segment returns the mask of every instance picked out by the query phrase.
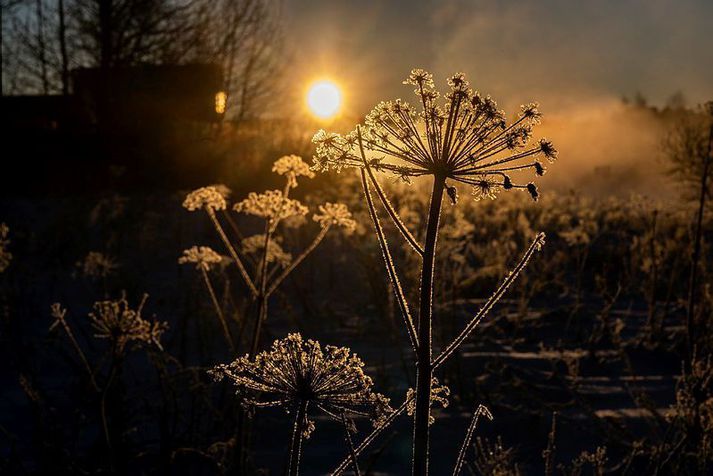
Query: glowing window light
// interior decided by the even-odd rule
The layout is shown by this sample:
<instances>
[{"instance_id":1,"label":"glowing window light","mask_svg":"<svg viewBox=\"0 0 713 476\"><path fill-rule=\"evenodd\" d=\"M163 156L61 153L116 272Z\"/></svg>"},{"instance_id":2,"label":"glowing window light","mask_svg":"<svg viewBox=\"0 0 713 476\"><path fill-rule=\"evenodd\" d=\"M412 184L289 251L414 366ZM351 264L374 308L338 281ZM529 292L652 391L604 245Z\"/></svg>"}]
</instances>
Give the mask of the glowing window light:
<instances>
[{"instance_id":1,"label":"glowing window light","mask_svg":"<svg viewBox=\"0 0 713 476\"><path fill-rule=\"evenodd\" d=\"M227 99L227 95L224 91L220 91L215 94L215 112L218 114L224 114L226 109Z\"/></svg>"}]
</instances>

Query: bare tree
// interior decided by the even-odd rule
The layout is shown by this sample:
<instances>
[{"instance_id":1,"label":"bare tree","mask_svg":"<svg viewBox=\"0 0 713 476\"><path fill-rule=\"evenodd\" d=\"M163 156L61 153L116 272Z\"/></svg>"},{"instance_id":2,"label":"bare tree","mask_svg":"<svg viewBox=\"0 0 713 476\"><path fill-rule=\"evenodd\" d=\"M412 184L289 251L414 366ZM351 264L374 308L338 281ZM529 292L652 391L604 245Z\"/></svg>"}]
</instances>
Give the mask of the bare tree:
<instances>
[{"instance_id":1,"label":"bare tree","mask_svg":"<svg viewBox=\"0 0 713 476\"><path fill-rule=\"evenodd\" d=\"M214 63L222 66L224 74L224 89L228 94L228 115L233 119L239 121L261 115L271 94L277 86L282 62L281 3L267 0L200 0L194 4L195 28L185 55L186 60Z\"/></svg>"}]
</instances>

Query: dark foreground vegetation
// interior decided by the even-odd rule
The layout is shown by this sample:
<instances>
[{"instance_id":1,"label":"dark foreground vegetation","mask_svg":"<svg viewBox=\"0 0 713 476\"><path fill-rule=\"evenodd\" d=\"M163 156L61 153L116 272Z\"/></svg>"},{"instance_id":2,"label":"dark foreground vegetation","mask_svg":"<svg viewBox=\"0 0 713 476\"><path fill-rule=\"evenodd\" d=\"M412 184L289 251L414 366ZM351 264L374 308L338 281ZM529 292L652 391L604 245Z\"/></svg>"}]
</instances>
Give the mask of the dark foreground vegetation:
<instances>
[{"instance_id":1,"label":"dark foreground vegetation","mask_svg":"<svg viewBox=\"0 0 713 476\"><path fill-rule=\"evenodd\" d=\"M229 379L216 383L208 371L239 356L269 349L272 342L294 332L321 343L350 348L363 361L372 385L397 408L418 384L413 371L415 360L404 325L398 296L392 293L358 174L345 173L297 178L300 185L289 193L311 209L281 226L268 262L276 278L322 233L325 222L311 219L325 202L346 204L356 223L352 233L330 231L270 296L256 350L252 348L259 305L207 216L189 212L181 206L189 190L154 192L146 187L59 191L47 196L13 191L2 196L0 247L0 357L4 363L0 375L0 471L4 474L265 474L280 474L288 467L295 415L281 408L244 410ZM700 193L707 150L688 128L671 134L668 178L682 186L682 198L664 200L639 196L592 198L584 191L544 190L537 204L525 193L503 193L495 200L473 201L464 188L456 206L444 197L434 281L433 336L434 357L452 341L522 256L538 231L546 234L546 243L475 332L434 375L430 466L432 474L450 474L475 411L483 404L494 418L481 417L464 455L462 474L706 474L713 456L712 336L713 294L711 287L713 220L708 207L710 188ZM253 135L238 144L248 158L224 180L231 187L216 187L229 204L238 203L251 191L283 189L286 178L271 172L273 161L285 153L312 154L304 133L262 143ZM303 474L326 474L338 467L373 429L366 416L354 418L355 433L344 429L352 424L316 410L307 412L315 428L301 444ZM408 474L411 458L412 422L404 414L358 456L360 474ZM416 181L410 185L384 178L381 182L395 210L420 244L424 242L430 182ZM243 239L265 233L264 217L243 207L243 213L215 211L231 241L240 243L248 275L266 275L259 243L249 246ZM379 208L406 300L417 304L420 275L417 255ZM224 256L202 269L200 260L178 263L183 252L195 245L208 246ZM116 333L111 316L132 324Z\"/></svg>"}]
</instances>

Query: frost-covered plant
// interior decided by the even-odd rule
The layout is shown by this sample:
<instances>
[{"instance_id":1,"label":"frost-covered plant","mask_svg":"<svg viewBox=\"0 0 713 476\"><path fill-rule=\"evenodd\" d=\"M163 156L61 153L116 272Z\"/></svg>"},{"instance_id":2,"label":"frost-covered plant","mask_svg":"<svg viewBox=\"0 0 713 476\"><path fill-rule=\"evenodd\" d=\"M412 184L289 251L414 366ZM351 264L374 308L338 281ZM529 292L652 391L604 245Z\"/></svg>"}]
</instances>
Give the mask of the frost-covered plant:
<instances>
[{"instance_id":1,"label":"frost-covered plant","mask_svg":"<svg viewBox=\"0 0 713 476\"><path fill-rule=\"evenodd\" d=\"M245 237L227 210L226 193L214 186L201 188L188 194L182 206L190 211L203 210L207 213L226 249L239 271L255 303L256 314L252 326L252 336L249 343L248 356L255 357L259 348L261 331L268 314L268 303L271 296L288 276L315 250L332 228L342 228L347 232L352 232L355 223L345 205L327 203L321 206L318 213L312 219L320 225L320 229L309 245L300 252L293 254L282 248L281 223L288 229L305 224L304 218L310 210L299 201L290 197L290 193L298 184L297 177L313 178L314 174L306 163L298 156L292 155L279 158L273 165L273 172L285 177L286 181L283 190L270 190L260 193L250 192L247 197L231 206L233 211L261 219L263 223L263 233ZM224 329L224 333L229 342L231 350L235 350L228 328L205 269L201 270ZM238 469L243 465L243 447L245 434L244 419L241 412L238 419L235 438L237 443ZM228 238L215 211L221 211L224 217L241 241L235 244ZM252 266L250 271L246 262Z\"/></svg>"},{"instance_id":2,"label":"frost-covered plant","mask_svg":"<svg viewBox=\"0 0 713 476\"><path fill-rule=\"evenodd\" d=\"M253 407L280 407L296 412L289 455L289 474L295 476L298 472L302 440L309 437L314 428L314 423L308 419L308 410L311 405L338 421L344 421L345 415L357 415L369 417L378 427L392 411L388 399L372 390L373 381L363 372L364 362L346 347L324 346L313 340L304 340L300 334L294 333L283 339L274 341L271 348L252 357L246 355L228 364L215 366L210 373L218 380L226 378L236 386L236 392L241 395L243 404Z\"/></svg>"},{"instance_id":3,"label":"frost-covered plant","mask_svg":"<svg viewBox=\"0 0 713 476\"><path fill-rule=\"evenodd\" d=\"M437 358L433 359L432 340L433 282L443 195L447 194L454 205L458 199L457 183L470 186L476 200L495 197L500 190L525 190L536 201L540 195L534 182L523 183L516 177L528 171L536 176L544 175L545 169L541 158L554 162L558 153L550 141L541 138L534 146L529 146L533 126L539 123L541 115L535 103L523 106L517 118L508 125L503 111L498 109L495 101L472 90L463 73L457 73L448 79L449 90L441 101L430 73L415 68L403 83L413 86L420 106L414 107L400 100L379 103L354 132L342 135L321 130L312 138L316 148L313 168L318 171L341 170L347 168L359 168L367 205L376 231L387 269L417 362L414 414L413 475L428 475L429 432L434 370L455 351L514 280L534 252L543 245L544 236L539 233L518 264L475 317L460 334ZM409 183L412 178L432 176L432 188L423 247L400 218L376 178L376 171L399 177ZM420 287L418 321L414 322L371 197L370 187L374 188L393 223L421 259ZM407 397L407 401L398 411L407 408L411 399ZM343 462L336 473L346 468Z\"/></svg>"},{"instance_id":4,"label":"frost-covered plant","mask_svg":"<svg viewBox=\"0 0 713 476\"><path fill-rule=\"evenodd\" d=\"M81 348L66 317L68 311L58 303L51 305L51 315L54 319L49 330L62 327L82 362L90 378L92 386L100 395L100 407L101 419L105 440L111 456L109 464L114 467L116 463L113 450L114 439L125 437L119 432L110 430L108 411L112 405L106 402L113 402L117 405L115 396L118 390L112 384L121 377L123 370L128 344L133 343L148 347L155 347L164 352L160 340L163 334L169 328L165 321L147 320L141 315L148 296L144 294L138 306L134 310L129 304L124 294L118 299L98 301L94 303L93 309L88 315L94 338L108 341L110 345L109 354L109 368L105 382L100 386L97 379L98 374L93 369ZM120 427L124 422L116 421Z\"/></svg>"},{"instance_id":5,"label":"frost-covered plant","mask_svg":"<svg viewBox=\"0 0 713 476\"><path fill-rule=\"evenodd\" d=\"M231 350L234 350L233 339L225 316L222 307L219 302L210 278L208 273L213 266L222 262L223 257L209 247L205 246L194 246L183 251L183 255L178 260L178 264L193 264L200 272L210 296L213 305L216 311L226 341Z\"/></svg>"},{"instance_id":6,"label":"frost-covered plant","mask_svg":"<svg viewBox=\"0 0 713 476\"><path fill-rule=\"evenodd\" d=\"M83 276L92 280L103 279L112 274L118 267L115 259L101 252L91 251L81 260L76 262L76 266Z\"/></svg>"},{"instance_id":7,"label":"frost-covered plant","mask_svg":"<svg viewBox=\"0 0 713 476\"><path fill-rule=\"evenodd\" d=\"M160 340L161 336L168 328L168 323L161 321L150 321L143 318L141 314L148 295L145 294L136 309L131 309L125 295L116 300L99 301L94 304L93 309L89 316L95 337L99 339L107 339L111 344L113 351L119 354L123 353L126 345L132 341L145 344L151 344L163 350Z\"/></svg>"},{"instance_id":8,"label":"frost-covered plant","mask_svg":"<svg viewBox=\"0 0 713 476\"><path fill-rule=\"evenodd\" d=\"M345 205L328 203L319 206L319 212L312 217L320 226L320 230L309 245L299 253L294 255L282 247L283 240L279 234L279 224L295 224L294 219L305 217L310 210L298 200L289 197L291 190L298 186L298 177L315 177L309 166L297 155L290 155L279 158L274 164L272 170L287 179L283 190L269 190L261 193L251 192L248 196L231 207L235 212L259 218L263 221L264 233L244 237L228 212L227 193L214 186L200 188L188 194L182 205L190 211L205 210L256 302L257 315L253 324L253 333L250 346L250 355L255 355L258 349L262 325L267 317L267 306L270 297L284 280L288 277L321 242L332 227L344 228L348 233L354 229L355 223L351 218L351 214ZM241 238L239 244L233 244L225 232L217 216L216 211L222 211L226 219ZM246 261L254 265L252 272L247 268ZM203 270L204 278L208 275ZM213 299L217 308L217 300Z\"/></svg>"},{"instance_id":9,"label":"frost-covered plant","mask_svg":"<svg viewBox=\"0 0 713 476\"><path fill-rule=\"evenodd\" d=\"M6 270L10 263L12 259L12 255L7 249L10 242L8 238L9 232L8 226L4 223L0 223L0 273Z\"/></svg>"}]
</instances>

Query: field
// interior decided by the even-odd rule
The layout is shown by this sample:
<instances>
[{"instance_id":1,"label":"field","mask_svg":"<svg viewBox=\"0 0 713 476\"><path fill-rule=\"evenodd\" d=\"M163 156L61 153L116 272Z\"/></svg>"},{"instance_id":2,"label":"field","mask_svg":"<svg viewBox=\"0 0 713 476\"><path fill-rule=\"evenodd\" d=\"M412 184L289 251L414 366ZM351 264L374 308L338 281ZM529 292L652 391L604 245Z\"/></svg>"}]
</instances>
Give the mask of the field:
<instances>
[{"instance_id":1,"label":"field","mask_svg":"<svg viewBox=\"0 0 713 476\"><path fill-rule=\"evenodd\" d=\"M706 400L695 408L700 391L709 397L710 361L697 361L692 375L683 380L687 333L686 309L694 203L676 200L660 205L640 197L592 198L583 193L549 190L536 204L524 193L503 193L495 200L473 201L466 193L456 205L444 204L434 289L433 348L443 350L486 300L538 231L546 233L546 242L502 299L436 376L450 391L447 408L434 402L431 455L433 474L450 472L476 405L485 405L495 418L480 421L464 466L477 474L544 473L546 465L569 474L594 471L639 474L644 471L707 467L711 427L692 439L697 424L690 413L711 411ZM187 193L90 192L80 195L3 198L3 219L8 225L12 259L3 274L2 391L3 468L11 472L70 474L118 471L133 473L221 474L236 467L235 425L240 413L230 383L214 383L206 370L248 352L256 304L228 256L206 270L226 325L221 324L199 268L177 263L183 249L202 244L228 255L205 213L191 213L181 206ZM323 201L346 203L356 222L354 230L330 232L271 298L260 347L294 332L323 343L349 347L363 359L375 387L397 405L414 382L414 360L355 173L300 177L293 194L313 210ZM249 471L275 475L284 468L292 417L279 408L252 412L245 461ZM146 292L148 297L141 313L145 320L168 323L156 340L137 338L118 351L113 337L100 339L88 316L95 301L126 299L134 310ZM400 417L360 456L364 474L399 474L411 451L409 418ZM326 474L348 455L340 422L315 414L316 429L303 445L302 472ZM421 242L428 203L422 179L411 184L381 180L397 212ZM419 279L417 258L392 225L385 229L407 298L415 302ZM283 250L303 250L320 230L309 214L281 229ZM703 286L697 323L700 346L709 346L710 288ZM269 188L279 187L280 177L270 173L271 162L267 158L244 167ZM237 192L222 191L232 203L256 188L254 179L233 184ZM234 222L244 233L261 232L256 217L235 215ZM709 283L710 248L704 245L700 282ZM355 442L370 431L364 417L356 417ZM711 217L705 214L703 243L711 241ZM60 320L49 307L57 301L67 312ZM248 268L259 264L247 254Z\"/></svg>"}]
</instances>

